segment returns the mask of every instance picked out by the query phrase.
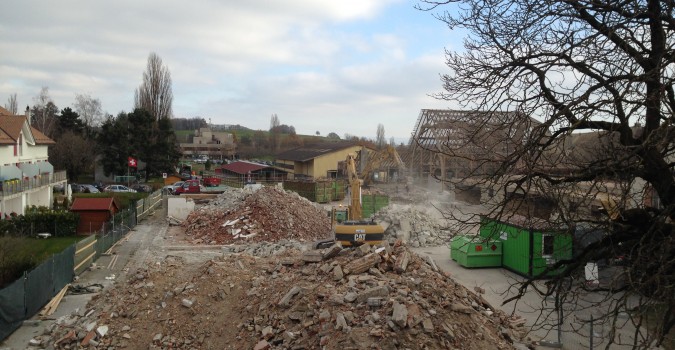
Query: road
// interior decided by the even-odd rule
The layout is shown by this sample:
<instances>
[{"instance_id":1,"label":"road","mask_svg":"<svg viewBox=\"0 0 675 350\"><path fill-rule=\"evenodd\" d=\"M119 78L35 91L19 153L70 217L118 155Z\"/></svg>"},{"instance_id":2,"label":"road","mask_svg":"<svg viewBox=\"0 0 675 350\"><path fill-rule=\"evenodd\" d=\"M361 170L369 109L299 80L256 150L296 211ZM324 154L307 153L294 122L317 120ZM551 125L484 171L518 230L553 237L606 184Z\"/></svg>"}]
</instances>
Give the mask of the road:
<instances>
[{"instance_id":1,"label":"road","mask_svg":"<svg viewBox=\"0 0 675 350\"><path fill-rule=\"evenodd\" d=\"M564 319L559 339L557 328L558 314L543 310L553 310L555 299L549 299L545 300L530 287L520 301L502 305L504 300L516 295L517 289L517 283L523 281L523 277L504 269L498 268L491 268L469 269L462 267L450 258L450 249L446 246L440 247L430 247L412 248L417 254L430 256L440 269L450 273L453 279L473 292L475 287L479 287L485 290L483 297L493 306L509 314L514 313L526 319L526 327L531 330L528 335L532 340L539 341L542 345L537 349L558 348L575 350L591 348L590 326L586 321L599 312L590 305L602 301L603 295L596 293L588 293L580 294L574 305L565 306ZM606 338L612 327L595 322L594 326L593 349L604 349L607 343ZM634 328L625 323L618 331L619 337L625 342L633 338ZM612 344L610 349L631 349L631 346ZM627 315L623 315L618 319L628 321Z\"/></svg>"}]
</instances>

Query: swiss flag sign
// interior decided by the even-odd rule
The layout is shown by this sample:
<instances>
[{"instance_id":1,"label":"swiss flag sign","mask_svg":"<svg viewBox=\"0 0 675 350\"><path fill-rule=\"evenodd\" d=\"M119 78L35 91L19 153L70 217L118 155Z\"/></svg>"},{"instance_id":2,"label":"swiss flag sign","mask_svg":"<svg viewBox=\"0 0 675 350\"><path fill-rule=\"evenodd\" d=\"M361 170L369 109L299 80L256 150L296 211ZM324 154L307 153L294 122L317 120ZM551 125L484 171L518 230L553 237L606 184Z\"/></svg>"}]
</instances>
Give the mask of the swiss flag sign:
<instances>
[{"instance_id":1,"label":"swiss flag sign","mask_svg":"<svg viewBox=\"0 0 675 350\"><path fill-rule=\"evenodd\" d=\"M128 157L128 166L131 167L137 167L137 161L136 159L132 157Z\"/></svg>"}]
</instances>

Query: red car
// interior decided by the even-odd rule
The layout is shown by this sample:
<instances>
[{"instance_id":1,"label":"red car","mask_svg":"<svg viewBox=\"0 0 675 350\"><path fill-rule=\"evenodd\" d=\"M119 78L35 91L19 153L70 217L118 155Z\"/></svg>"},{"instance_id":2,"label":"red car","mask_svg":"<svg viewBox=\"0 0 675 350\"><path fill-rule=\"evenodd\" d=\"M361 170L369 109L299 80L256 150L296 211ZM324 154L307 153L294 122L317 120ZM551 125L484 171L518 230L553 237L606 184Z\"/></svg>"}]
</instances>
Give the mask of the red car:
<instances>
[{"instance_id":1,"label":"red car","mask_svg":"<svg viewBox=\"0 0 675 350\"><path fill-rule=\"evenodd\" d=\"M221 183L221 179L216 177L205 177L201 180L203 181L203 185L207 187L215 187L220 185Z\"/></svg>"},{"instance_id":2,"label":"red car","mask_svg":"<svg viewBox=\"0 0 675 350\"><path fill-rule=\"evenodd\" d=\"M201 193L202 190L201 187L199 180L187 180L179 187L175 188L174 193L174 194L179 195L183 193Z\"/></svg>"}]
</instances>

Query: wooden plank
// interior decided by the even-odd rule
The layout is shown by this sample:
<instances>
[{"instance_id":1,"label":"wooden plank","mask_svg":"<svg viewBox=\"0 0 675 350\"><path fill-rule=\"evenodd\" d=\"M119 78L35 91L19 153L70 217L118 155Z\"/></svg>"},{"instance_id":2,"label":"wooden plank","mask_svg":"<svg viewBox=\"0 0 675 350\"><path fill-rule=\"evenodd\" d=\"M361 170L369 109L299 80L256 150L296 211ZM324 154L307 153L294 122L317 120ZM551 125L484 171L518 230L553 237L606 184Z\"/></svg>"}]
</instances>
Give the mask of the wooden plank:
<instances>
[{"instance_id":1,"label":"wooden plank","mask_svg":"<svg viewBox=\"0 0 675 350\"><path fill-rule=\"evenodd\" d=\"M40 312L39 315L42 316L48 316L53 314L56 310L62 299L65 295L70 285L71 284L67 284L67 285L63 287L61 291L53 298L50 301Z\"/></svg>"},{"instance_id":2,"label":"wooden plank","mask_svg":"<svg viewBox=\"0 0 675 350\"><path fill-rule=\"evenodd\" d=\"M93 257L96 253L97 252L93 252L86 258L81 261L78 265L74 267L74 271L77 271L84 263L93 258Z\"/></svg>"},{"instance_id":3,"label":"wooden plank","mask_svg":"<svg viewBox=\"0 0 675 350\"><path fill-rule=\"evenodd\" d=\"M87 249L96 243L96 240L93 240L92 242L83 247L76 250L75 255L76 255Z\"/></svg>"}]
</instances>

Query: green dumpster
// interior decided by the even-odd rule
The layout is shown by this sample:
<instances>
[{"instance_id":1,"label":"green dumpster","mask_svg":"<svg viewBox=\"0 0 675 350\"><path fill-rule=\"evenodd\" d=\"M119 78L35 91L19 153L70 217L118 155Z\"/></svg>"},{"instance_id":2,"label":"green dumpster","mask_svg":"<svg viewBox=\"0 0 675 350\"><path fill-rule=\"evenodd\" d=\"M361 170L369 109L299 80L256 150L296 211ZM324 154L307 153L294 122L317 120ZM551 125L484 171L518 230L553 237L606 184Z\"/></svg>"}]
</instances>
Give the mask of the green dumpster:
<instances>
[{"instance_id":1,"label":"green dumpster","mask_svg":"<svg viewBox=\"0 0 675 350\"><path fill-rule=\"evenodd\" d=\"M459 265L469 268L484 267L501 267L502 263L502 241L487 240L481 237L475 236L466 236L460 235L453 238L451 242L451 258L456 261Z\"/></svg>"},{"instance_id":2,"label":"green dumpster","mask_svg":"<svg viewBox=\"0 0 675 350\"><path fill-rule=\"evenodd\" d=\"M563 272L562 267L551 271L547 270L559 260L570 259L572 255L573 240L570 231L564 228L553 228L547 221L530 219L514 215L509 218L509 222L501 221L486 217L482 217L479 235L485 240L494 239L502 242L503 258L503 267L524 276L529 277L540 276L551 277Z\"/></svg>"}]
</instances>

